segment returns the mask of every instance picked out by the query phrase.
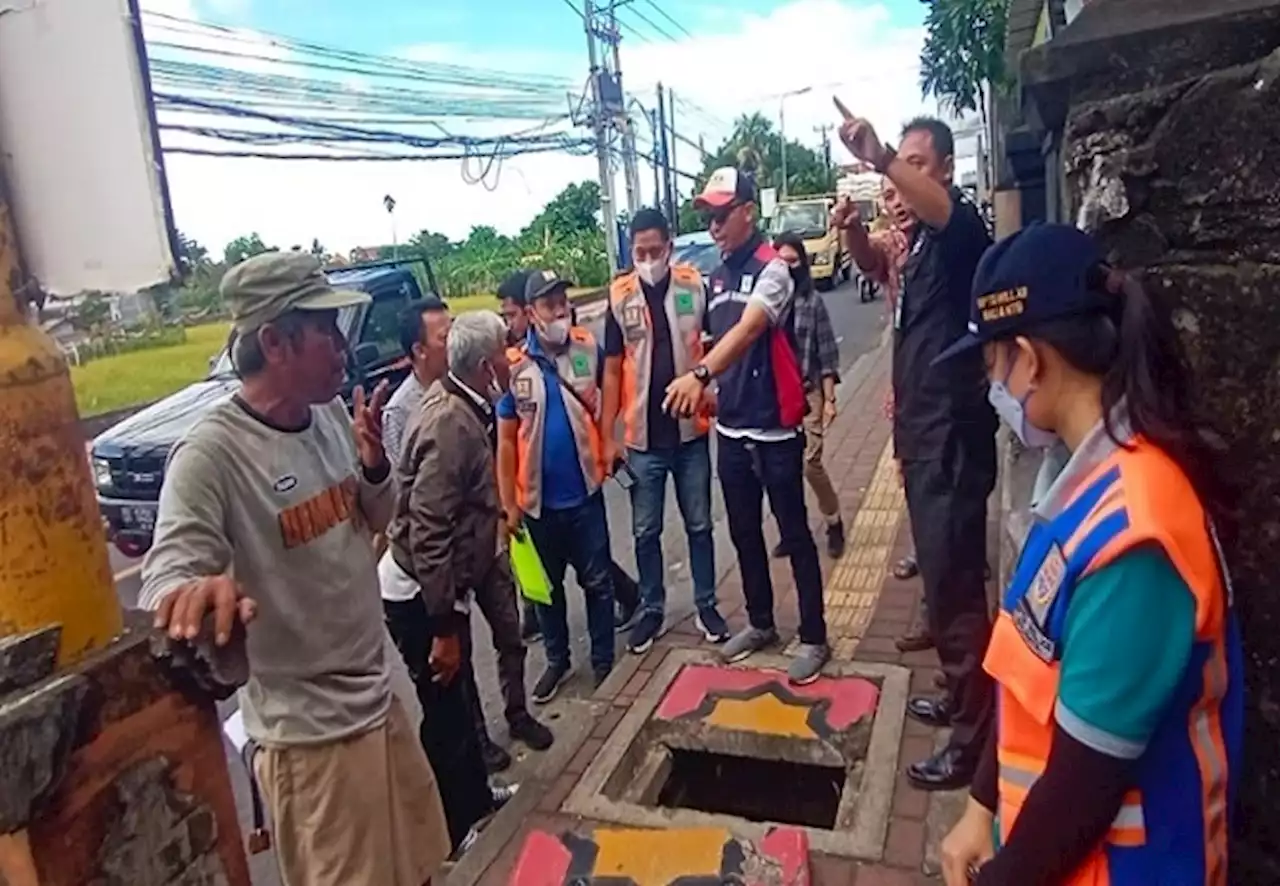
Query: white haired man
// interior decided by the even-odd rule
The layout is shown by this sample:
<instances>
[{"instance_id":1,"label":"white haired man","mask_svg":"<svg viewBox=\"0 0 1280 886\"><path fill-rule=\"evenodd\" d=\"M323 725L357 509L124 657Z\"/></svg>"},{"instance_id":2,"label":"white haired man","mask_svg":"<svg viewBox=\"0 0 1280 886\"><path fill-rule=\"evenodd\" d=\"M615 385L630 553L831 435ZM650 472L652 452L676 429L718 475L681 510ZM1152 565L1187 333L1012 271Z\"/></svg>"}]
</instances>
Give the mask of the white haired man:
<instances>
[{"instance_id":1,"label":"white haired man","mask_svg":"<svg viewBox=\"0 0 1280 886\"><path fill-rule=\"evenodd\" d=\"M456 317L447 337L447 374L431 385L405 430L398 470L399 492L388 535L389 555L382 568L397 570L414 591L407 599L383 601L392 635L404 656L424 710L421 739L439 779L454 852L465 850L473 839L477 825L513 794L512 788L489 789L479 735L473 724L470 607L477 596L506 600L511 633L518 635L514 585L499 533L502 515L494 469L495 422L492 402L509 386L510 369L506 354L506 328L498 314L477 311Z\"/></svg>"}]
</instances>

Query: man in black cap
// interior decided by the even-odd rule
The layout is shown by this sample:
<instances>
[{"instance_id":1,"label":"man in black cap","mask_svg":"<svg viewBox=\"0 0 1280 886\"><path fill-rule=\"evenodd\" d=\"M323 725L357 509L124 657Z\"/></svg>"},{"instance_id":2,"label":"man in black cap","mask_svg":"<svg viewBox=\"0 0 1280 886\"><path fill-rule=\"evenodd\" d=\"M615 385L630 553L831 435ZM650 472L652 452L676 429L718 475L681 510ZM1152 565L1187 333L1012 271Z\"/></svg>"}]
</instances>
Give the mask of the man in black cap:
<instances>
[{"instance_id":1,"label":"man in black cap","mask_svg":"<svg viewBox=\"0 0 1280 886\"><path fill-rule=\"evenodd\" d=\"M966 332L974 271L992 238L977 207L953 184L954 144L950 128L934 118L920 118L905 125L898 150L884 146L867 120L849 115L840 130L847 149L886 176L917 223L910 232L900 291L894 307L893 389L895 401L894 444L901 463L906 498L926 600L928 624L946 678L947 692L943 698L913 697L908 702L908 715L928 725L953 728L949 744L939 754L908 766L909 781L922 790L956 789L970 782L993 720L993 686L981 665L992 627L985 590L987 500L996 478L995 416L985 396L985 372L980 353L972 353L939 367L932 362L950 344ZM860 267L873 272L881 260L859 223L845 226L846 242Z\"/></svg>"}]
</instances>

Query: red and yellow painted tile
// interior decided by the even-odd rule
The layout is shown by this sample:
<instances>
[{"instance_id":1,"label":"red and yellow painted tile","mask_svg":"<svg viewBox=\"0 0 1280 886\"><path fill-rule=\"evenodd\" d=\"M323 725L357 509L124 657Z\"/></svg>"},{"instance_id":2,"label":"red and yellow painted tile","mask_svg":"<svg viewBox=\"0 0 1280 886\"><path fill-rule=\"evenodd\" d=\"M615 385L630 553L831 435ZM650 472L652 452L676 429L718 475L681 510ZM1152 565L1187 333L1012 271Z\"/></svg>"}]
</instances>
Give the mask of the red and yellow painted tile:
<instances>
[{"instance_id":1,"label":"red and yellow painted tile","mask_svg":"<svg viewBox=\"0 0 1280 886\"><path fill-rule=\"evenodd\" d=\"M791 686L781 671L755 670L712 665L691 665L682 669L666 692L654 715L659 720L695 719L721 728L770 735L812 739L823 738L846 730L860 719L874 713L878 700L878 689L871 681L856 677L829 677L805 686Z\"/></svg>"},{"instance_id":2,"label":"red and yellow painted tile","mask_svg":"<svg viewBox=\"0 0 1280 886\"><path fill-rule=\"evenodd\" d=\"M525 842L509 882L511 886L587 886L591 884L622 886L715 886L728 882L752 886L809 886L808 838L800 829L780 827L772 830L757 843L734 838L725 829L707 828L656 830L634 829L598 829L585 836L570 834L555 835L540 831L531 832Z\"/></svg>"}]
</instances>

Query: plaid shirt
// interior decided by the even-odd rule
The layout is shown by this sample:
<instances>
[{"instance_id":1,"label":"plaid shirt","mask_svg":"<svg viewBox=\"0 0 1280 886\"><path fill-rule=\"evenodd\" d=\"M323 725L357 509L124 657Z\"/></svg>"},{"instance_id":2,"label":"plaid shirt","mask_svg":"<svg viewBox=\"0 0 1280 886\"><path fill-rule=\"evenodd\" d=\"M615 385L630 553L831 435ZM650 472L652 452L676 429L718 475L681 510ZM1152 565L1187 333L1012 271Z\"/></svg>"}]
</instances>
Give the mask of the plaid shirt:
<instances>
[{"instance_id":1,"label":"plaid shirt","mask_svg":"<svg viewBox=\"0 0 1280 886\"><path fill-rule=\"evenodd\" d=\"M817 388L825 377L830 377L839 383L839 351L829 314L821 297L810 284L806 291L797 291L792 303L793 331L796 339L801 372L808 388Z\"/></svg>"},{"instance_id":2,"label":"plaid shirt","mask_svg":"<svg viewBox=\"0 0 1280 886\"><path fill-rule=\"evenodd\" d=\"M896 226L880 232L872 233L869 237L870 245L880 254L882 263L872 277L885 287L890 314L895 310L897 300L900 294L902 271L908 255L908 236Z\"/></svg>"}]
</instances>

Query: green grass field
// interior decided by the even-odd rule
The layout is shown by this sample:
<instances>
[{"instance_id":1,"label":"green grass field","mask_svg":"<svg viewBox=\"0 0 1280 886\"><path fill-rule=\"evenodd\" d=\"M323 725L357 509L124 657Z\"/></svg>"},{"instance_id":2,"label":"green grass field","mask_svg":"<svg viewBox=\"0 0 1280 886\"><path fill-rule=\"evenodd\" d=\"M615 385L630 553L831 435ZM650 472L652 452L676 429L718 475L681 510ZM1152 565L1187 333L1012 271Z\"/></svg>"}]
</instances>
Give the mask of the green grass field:
<instances>
[{"instance_id":1,"label":"green grass field","mask_svg":"<svg viewBox=\"0 0 1280 886\"><path fill-rule=\"evenodd\" d=\"M162 398L205 376L209 368L209 359L220 351L227 339L229 326L224 322L187 328L187 341L182 344L101 358L70 369L80 416L89 417L141 403L148 403ZM497 310L500 305L495 295L472 295L448 299L449 309L455 314L482 309ZM583 288L572 293L577 296L593 291Z\"/></svg>"},{"instance_id":2,"label":"green grass field","mask_svg":"<svg viewBox=\"0 0 1280 886\"><path fill-rule=\"evenodd\" d=\"M227 339L229 327L225 322L187 328L187 339L183 344L138 351L98 359L70 369L80 416L86 417L108 412L135 404L158 400L205 376L209 369L209 359L220 351Z\"/></svg>"}]
</instances>

